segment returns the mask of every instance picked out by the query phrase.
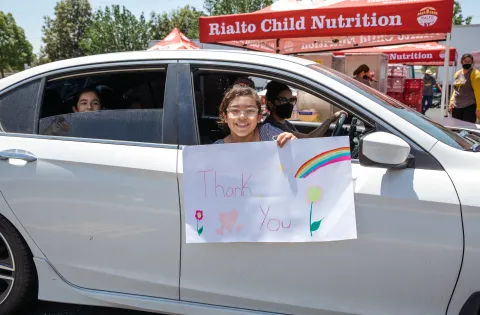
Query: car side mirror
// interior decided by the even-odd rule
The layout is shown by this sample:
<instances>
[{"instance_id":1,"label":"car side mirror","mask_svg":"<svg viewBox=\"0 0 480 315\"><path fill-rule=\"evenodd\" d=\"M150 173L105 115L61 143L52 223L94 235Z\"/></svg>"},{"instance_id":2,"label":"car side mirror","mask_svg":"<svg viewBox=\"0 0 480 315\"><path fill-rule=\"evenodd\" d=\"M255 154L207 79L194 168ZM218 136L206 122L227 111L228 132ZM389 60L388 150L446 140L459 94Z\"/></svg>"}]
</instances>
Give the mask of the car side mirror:
<instances>
[{"instance_id":1,"label":"car side mirror","mask_svg":"<svg viewBox=\"0 0 480 315\"><path fill-rule=\"evenodd\" d=\"M406 168L413 165L414 158L410 153L411 149L409 144L398 136L384 132L375 132L365 136L365 137L360 140L359 151L359 161L362 166L396 169Z\"/></svg>"}]
</instances>

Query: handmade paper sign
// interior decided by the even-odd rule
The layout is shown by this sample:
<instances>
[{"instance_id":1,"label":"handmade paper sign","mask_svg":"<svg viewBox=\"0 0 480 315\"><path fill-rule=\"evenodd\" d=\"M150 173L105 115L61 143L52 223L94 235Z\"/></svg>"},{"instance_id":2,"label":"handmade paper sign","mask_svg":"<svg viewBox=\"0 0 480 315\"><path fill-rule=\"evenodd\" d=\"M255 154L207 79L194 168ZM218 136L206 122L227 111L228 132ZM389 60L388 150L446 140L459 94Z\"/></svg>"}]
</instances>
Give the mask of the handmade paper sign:
<instances>
[{"instance_id":1,"label":"handmade paper sign","mask_svg":"<svg viewBox=\"0 0 480 315\"><path fill-rule=\"evenodd\" d=\"M220 144L200 146L187 146L183 150L184 195L184 211L186 226L186 243L232 242L296 242L331 241L357 238L350 150L348 137L333 137L331 138L299 139L291 141L281 149L274 141L236 144Z\"/></svg>"}]
</instances>

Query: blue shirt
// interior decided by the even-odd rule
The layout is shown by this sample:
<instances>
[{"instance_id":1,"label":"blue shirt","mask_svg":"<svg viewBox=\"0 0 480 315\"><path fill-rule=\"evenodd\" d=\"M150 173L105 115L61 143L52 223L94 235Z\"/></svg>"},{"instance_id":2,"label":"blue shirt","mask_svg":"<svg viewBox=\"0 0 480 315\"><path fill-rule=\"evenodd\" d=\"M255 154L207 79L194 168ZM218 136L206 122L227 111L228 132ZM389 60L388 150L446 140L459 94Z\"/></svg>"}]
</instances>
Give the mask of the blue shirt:
<instances>
[{"instance_id":1,"label":"blue shirt","mask_svg":"<svg viewBox=\"0 0 480 315\"><path fill-rule=\"evenodd\" d=\"M264 124L260 126L260 141L271 141L276 139L274 138L284 132L280 129L275 127L268 123L264 123ZM220 139L214 142L214 144L222 144L224 143L224 139Z\"/></svg>"}]
</instances>

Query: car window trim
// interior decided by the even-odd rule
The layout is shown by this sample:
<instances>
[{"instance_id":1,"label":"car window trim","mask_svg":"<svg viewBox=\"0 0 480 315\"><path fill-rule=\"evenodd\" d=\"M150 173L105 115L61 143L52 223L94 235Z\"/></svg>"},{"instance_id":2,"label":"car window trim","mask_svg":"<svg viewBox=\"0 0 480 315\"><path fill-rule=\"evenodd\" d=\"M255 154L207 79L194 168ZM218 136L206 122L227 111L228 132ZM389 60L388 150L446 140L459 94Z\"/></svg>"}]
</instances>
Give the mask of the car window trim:
<instances>
[{"instance_id":1,"label":"car window trim","mask_svg":"<svg viewBox=\"0 0 480 315\"><path fill-rule=\"evenodd\" d=\"M42 77L41 79L39 91L37 96L37 100L36 105L33 124L33 133L35 134L39 134L39 129L40 115L43 102L43 98L46 84L46 77Z\"/></svg>"},{"instance_id":2,"label":"car window trim","mask_svg":"<svg viewBox=\"0 0 480 315\"><path fill-rule=\"evenodd\" d=\"M61 76L57 76L48 79L48 83L57 81L70 78L73 78L86 76L93 75L93 76L98 75L113 73L117 73L140 72L146 72L150 71L155 72L159 72L161 71L166 72L167 70L167 66L163 67L160 67L134 68L107 70L96 71L88 72L78 72L68 75Z\"/></svg>"},{"instance_id":3,"label":"car window trim","mask_svg":"<svg viewBox=\"0 0 480 315\"><path fill-rule=\"evenodd\" d=\"M54 136L34 134L12 133L0 132L0 137L30 138L35 139L49 140L58 141L81 142L91 143L108 144L114 145L135 146L144 147L161 148L178 149L178 144L151 143L143 142L124 141L116 140L100 139L84 138L76 137Z\"/></svg>"},{"instance_id":4,"label":"car window trim","mask_svg":"<svg viewBox=\"0 0 480 315\"><path fill-rule=\"evenodd\" d=\"M174 59L168 59L158 60L152 59L154 60L132 61L122 61L108 62L92 63L84 65L79 66L65 67L40 73L33 76L17 82L7 87L0 91L0 96L5 93L17 87L35 80L40 79L44 77L50 78L66 72L71 72L84 71L92 69L101 68L105 68L126 67L124 66L133 67L138 67L146 68L150 66L154 67L158 67L164 65L168 68L168 65L178 63L178 60Z\"/></svg>"}]
</instances>

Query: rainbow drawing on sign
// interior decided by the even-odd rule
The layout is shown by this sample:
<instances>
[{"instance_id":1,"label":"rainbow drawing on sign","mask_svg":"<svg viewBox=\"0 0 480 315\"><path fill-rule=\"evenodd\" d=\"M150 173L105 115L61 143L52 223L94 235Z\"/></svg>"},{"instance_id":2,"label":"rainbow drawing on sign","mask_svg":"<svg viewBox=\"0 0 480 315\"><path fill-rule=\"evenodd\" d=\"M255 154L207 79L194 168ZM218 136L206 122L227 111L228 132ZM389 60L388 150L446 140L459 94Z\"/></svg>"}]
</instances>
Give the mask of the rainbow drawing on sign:
<instances>
[{"instance_id":1,"label":"rainbow drawing on sign","mask_svg":"<svg viewBox=\"0 0 480 315\"><path fill-rule=\"evenodd\" d=\"M305 178L321 168L339 162L351 160L350 147L341 147L335 149L324 152L312 158L303 164L297 171L294 178Z\"/></svg>"}]
</instances>

